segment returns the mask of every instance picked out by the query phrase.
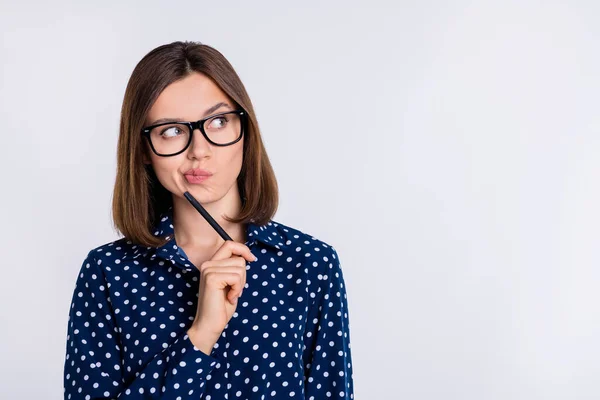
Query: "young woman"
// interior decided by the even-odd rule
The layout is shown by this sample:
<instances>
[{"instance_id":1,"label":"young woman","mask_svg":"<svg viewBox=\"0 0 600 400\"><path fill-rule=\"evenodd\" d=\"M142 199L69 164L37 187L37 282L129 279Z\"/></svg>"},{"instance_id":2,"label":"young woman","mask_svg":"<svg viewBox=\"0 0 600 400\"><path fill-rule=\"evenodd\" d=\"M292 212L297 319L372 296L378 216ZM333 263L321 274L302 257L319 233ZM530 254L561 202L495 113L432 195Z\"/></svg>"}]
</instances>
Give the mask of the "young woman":
<instances>
[{"instance_id":1,"label":"young woman","mask_svg":"<svg viewBox=\"0 0 600 400\"><path fill-rule=\"evenodd\" d=\"M347 295L336 249L313 236L272 220L278 205L277 181L264 148L251 100L234 69L221 53L209 46L192 42L175 42L152 49L135 67L126 89L122 108L113 204L113 222L124 238L91 249L83 262L77 278L70 309L64 369L64 399L130 398L135 399L353 399L353 388ZM224 241L182 194L188 190L234 240Z\"/></svg>"}]
</instances>

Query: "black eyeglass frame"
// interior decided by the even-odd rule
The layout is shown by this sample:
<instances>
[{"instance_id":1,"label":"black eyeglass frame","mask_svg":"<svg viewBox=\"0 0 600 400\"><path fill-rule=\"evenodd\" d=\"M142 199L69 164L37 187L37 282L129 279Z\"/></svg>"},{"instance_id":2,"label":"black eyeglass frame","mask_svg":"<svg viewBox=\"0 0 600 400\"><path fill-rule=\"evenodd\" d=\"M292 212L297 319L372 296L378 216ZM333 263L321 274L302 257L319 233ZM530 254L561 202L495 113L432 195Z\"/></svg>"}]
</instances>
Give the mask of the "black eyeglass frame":
<instances>
[{"instance_id":1,"label":"black eyeglass frame","mask_svg":"<svg viewBox=\"0 0 600 400\"><path fill-rule=\"evenodd\" d=\"M233 110L214 114L194 122L182 121L166 122L157 124L142 128L141 133L148 141L153 152L159 156L166 157L178 155L187 150L193 139L193 136L195 129L199 129L206 140L213 145L221 147L229 146L234 144L241 140L245 132L247 123L247 113L243 110ZM157 127L172 124L182 124L188 126L190 133L188 141L185 147L181 151L170 154L159 154L154 147L151 140L150 135L151 130ZM232 113L240 116L241 129L239 137L234 141L225 144L215 143L209 138L204 129L204 123L213 118Z\"/></svg>"}]
</instances>

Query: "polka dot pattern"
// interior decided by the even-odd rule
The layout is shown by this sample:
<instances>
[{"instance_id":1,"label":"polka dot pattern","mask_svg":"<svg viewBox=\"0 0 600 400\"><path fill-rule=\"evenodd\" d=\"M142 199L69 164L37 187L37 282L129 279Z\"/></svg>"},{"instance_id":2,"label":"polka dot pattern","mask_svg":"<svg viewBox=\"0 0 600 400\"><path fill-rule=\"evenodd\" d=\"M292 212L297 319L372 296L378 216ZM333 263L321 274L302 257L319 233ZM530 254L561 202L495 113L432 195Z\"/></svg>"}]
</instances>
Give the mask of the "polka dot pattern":
<instances>
[{"instance_id":1,"label":"polka dot pattern","mask_svg":"<svg viewBox=\"0 0 600 400\"><path fill-rule=\"evenodd\" d=\"M123 238L92 249L84 259L76 280L69 316L64 367L64 399L71 399L228 399L354 399L347 294L338 254L334 248L310 235L272 220L263 226L248 223L246 244L259 259L247 265L247 280L236 310L209 355L195 347L186 333L195 317L200 273L174 241L171 208L163 214L155 227L154 234L167 237L168 243L157 248L139 246Z\"/></svg>"}]
</instances>

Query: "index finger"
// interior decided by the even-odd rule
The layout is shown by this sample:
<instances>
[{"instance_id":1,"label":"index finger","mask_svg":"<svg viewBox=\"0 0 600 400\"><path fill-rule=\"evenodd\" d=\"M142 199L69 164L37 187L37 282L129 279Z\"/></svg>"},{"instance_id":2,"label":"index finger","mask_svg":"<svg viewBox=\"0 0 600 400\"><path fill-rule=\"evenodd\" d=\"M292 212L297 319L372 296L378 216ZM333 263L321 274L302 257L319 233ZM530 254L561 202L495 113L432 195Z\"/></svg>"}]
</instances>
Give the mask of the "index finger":
<instances>
[{"instance_id":1,"label":"index finger","mask_svg":"<svg viewBox=\"0 0 600 400\"><path fill-rule=\"evenodd\" d=\"M255 261L257 259L247 246L244 244L229 240L227 240L215 253L211 258L211 260L221 260L229 258L233 255L237 255L243 257L249 261Z\"/></svg>"}]
</instances>

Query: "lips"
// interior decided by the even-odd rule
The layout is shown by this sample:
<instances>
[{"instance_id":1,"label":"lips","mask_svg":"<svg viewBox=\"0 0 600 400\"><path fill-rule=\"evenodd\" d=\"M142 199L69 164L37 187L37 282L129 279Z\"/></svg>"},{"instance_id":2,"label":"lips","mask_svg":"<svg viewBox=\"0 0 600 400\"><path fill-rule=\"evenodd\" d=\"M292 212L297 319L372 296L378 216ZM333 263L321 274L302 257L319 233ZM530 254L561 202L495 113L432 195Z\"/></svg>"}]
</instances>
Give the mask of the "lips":
<instances>
[{"instance_id":1,"label":"lips","mask_svg":"<svg viewBox=\"0 0 600 400\"><path fill-rule=\"evenodd\" d=\"M200 184L210 178L208 175L193 175L187 174L189 175L185 175L185 179L191 184Z\"/></svg>"},{"instance_id":2,"label":"lips","mask_svg":"<svg viewBox=\"0 0 600 400\"><path fill-rule=\"evenodd\" d=\"M210 172L206 170L195 168L197 169L191 169L185 172L184 175L201 176L210 176L214 175Z\"/></svg>"}]
</instances>

